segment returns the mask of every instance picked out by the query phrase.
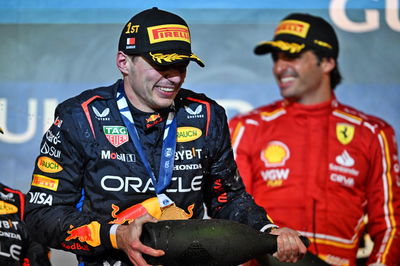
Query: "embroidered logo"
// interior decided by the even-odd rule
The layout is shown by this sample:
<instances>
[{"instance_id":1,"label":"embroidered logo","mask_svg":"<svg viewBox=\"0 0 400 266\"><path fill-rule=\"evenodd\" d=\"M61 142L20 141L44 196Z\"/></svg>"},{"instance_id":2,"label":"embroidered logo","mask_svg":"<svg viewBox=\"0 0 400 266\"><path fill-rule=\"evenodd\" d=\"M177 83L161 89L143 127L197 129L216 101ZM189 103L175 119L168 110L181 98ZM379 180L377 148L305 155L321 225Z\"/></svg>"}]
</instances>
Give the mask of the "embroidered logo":
<instances>
[{"instance_id":1,"label":"embroidered logo","mask_svg":"<svg viewBox=\"0 0 400 266\"><path fill-rule=\"evenodd\" d=\"M354 166L355 161L354 160L345 149L342 154L336 157L336 162L340 165L348 167L350 167Z\"/></svg>"},{"instance_id":2,"label":"embroidered logo","mask_svg":"<svg viewBox=\"0 0 400 266\"><path fill-rule=\"evenodd\" d=\"M289 149L286 144L280 141L271 141L264 150L261 151L261 158L267 167L272 167L281 166L285 165L286 161L290 158L290 153Z\"/></svg>"},{"instance_id":3,"label":"embroidered logo","mask_svg":"<svg viewBox=\"0 0 400 266\"><path fill-rule=\"evenodd\" d=\"M128 142L129 138L128 133L126 127L122 126L103 126L103 131L105 135L108 140L113 146L118 147L123 144L127 142Z\"/></svg>"},{"instance_id":4,"label":"embroidered logo","mask_svg":"<svg viewBox=\"0 0 400 266\"><path fill-rule=\"evenodd\" d=\"M107 117L109 115L110 111L110 109L108 108L105 109L101 112L99 112L97 108L93 106L92 108L95 114L96 118L97 119L103 121L109 121L110 119L111 118Z\"/></svg>"},{"instance_id":5,"label":"embroidered logo","mask_svg":"<svg viewBox=\"0 0 400 266\"><path fill-rule=\"evenodd\" d=\"M336 128L336 134L338 141L344 145L345 145L349 144L352 140L354 136L355 130L354 126L350 124L344 123L337 123Z\"/></svg>"},{"instance_id":6,"label":"embroidered logo","mask_svg":"<svg viewBox=\"0 0 400 266\"><path fill-rule=\"evenodd\" d=\"M186 111L189 115L188 114L187 118L203 118L204 116L205 115L201 114L203 109L202 106L203 105L198 105L195 110L193 110L189 107L188 106L184 106L184 107Z\"/></svg>"}]
</instances>

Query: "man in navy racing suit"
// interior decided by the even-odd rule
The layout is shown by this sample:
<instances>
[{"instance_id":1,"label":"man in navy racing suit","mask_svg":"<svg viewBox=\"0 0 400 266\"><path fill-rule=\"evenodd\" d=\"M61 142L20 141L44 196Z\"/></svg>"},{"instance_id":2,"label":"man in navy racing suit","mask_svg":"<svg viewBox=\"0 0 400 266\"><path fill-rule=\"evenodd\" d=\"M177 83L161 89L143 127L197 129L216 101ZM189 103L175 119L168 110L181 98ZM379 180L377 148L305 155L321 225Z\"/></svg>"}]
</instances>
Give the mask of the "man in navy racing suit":
<instances>
[{"instance_id":1,"label":"man in navy racing suit","mask_svg":"<svg viewBox=\"0 0 400 266\"><path fill-rule=\"evenodd\" d=\"M205 213L204 204L210 217L228 219L247 224L258 230L270 230L275 227L267 217L265 211L254 203L251 197L246 193L233 158L225 112L216 102L203 95L181 88L189 61L194 61L204 67L203 63L191 50L189 27L184 20L174 14L154 8L138 13L125 25L120 38L116 64L124 77L111 86L89 90L60 104L56 110L54 123L44 135L39 155L36 161L31 187L27 200L27 219L32 235L35 239L52 247L73 252L84 265L147 265L141 254L158 257L165 253L161 250L156 250L142 244L139 239L143 223L154 222L158 219L202 219ZM296 231L286 228L273 230L278 236L278 251L275 255L280 261L296 262L306 251Z\"/></svg>"}]
</instances>

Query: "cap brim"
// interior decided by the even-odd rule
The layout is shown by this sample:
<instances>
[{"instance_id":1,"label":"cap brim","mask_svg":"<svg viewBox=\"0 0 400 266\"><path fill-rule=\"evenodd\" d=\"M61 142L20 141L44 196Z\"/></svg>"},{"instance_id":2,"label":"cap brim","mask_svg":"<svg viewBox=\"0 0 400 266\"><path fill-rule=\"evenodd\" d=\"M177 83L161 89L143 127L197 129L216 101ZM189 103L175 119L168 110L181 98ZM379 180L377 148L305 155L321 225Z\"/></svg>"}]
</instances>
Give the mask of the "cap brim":
<instances>
[{"instance_id":1,"label":"cap brim","mask_svg":"<svg viewBox=\"0 0 400 266\"><path fill-rule=\"evenodd\" d=\"M295 54L299 53L303 51L304 51L305 45L306 44L301 44L293 42L286 42L281 40L278 40L274 41L265 41L260 43L255 47L254 52L255 54L260 55L266 54L271 52L274 51L281 51L286 53Z\"/></svg>"},{"instance_id":2,"label":"cap brim","mask_svg":"<svg viewBox=\"0 0 400 266\"><path fill-rule=\"evenodd\" d=\"M192 61L196 62L199 66L203 67L205 66L201 59L194 54L193 53L189 54L185 54L177 52L176 53L172 53L166 52L167 53L159 52L147 52L142 54L142 57L143 56L151 62L153 62L158 65L169 65L185 61Z\"/></svg>"}]
</instances>

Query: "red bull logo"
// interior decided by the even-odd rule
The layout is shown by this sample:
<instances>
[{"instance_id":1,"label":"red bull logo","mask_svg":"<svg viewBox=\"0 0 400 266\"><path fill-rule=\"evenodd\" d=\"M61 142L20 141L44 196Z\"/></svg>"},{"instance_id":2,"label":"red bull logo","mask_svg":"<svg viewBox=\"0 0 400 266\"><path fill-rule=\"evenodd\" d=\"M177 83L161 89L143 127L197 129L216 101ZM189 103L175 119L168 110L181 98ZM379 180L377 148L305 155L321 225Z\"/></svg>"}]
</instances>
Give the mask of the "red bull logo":
<instances>
[{"instance_id":1,"label":"red bull logo","mask_svg":"<svg viewBox=\"0 0 400 266\"><path fill-rule=\"evenodd\" d=\"M153 114L149 116L146 120L146 128L148 128L157 124L163 121L162 117L158 114Z\"/></svg>"},{"instance_id":2,"label":"red bull logo","mask_svg":"<svg viewBox=\"0 0 400 266\"><path fill-rule=\"evenodd\" d=\"M160 118L160 115L158 114L153 114L149 116L150 117L146 119L146 122L149 123L153 122Z\"/></svg>"},{"instance_id":3,"label":"red bull logo","mask_svg":"<svg viewBox=\"0 0 400 266\"><path fill-rule=\"evenodd\" d=\"M115 219L108 223L112 224L122 224L126 222L131 223L135 219L147 213L160 220L161 215L161 211L159 203L157 197L153 197L142 202L134 205L118 213L120 209L117 205L112 204L112 208L113 210L111 215Z\"/></svg>"},{"instance_id":4,"label":"red bull logo","mask_svg":"<svg viewBox=\"0 0 400 266\"><path fill-rule=\"evenodd\" d=\"M94 221L89 224L88 224L72 229L73 227L71 224L71 230L70 230L66 232L70 235L64 240L68 241L76 239L83 243L85 242L90 245L90 246L95 247L99 246L101 244L100 235L100 225L101 224L96 221Z\"/></svg>"}]
</instances>

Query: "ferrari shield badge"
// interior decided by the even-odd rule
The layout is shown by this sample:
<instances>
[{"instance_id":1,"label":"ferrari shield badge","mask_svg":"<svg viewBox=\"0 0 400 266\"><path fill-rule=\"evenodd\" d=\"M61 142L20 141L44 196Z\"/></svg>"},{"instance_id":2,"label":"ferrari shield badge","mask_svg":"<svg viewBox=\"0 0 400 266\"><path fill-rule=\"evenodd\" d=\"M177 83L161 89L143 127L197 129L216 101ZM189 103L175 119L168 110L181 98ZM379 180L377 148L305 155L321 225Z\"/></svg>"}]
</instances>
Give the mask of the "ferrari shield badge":
<instances>
[{"instance_id":1,"label":"ferrari shield badge","mask_svg":"<svg viewBox=\"0 0 400 266\"><path fill-rule=\"evenodd\" d=\"M354 136L355 130L354 126L346 123L337 123L336 126L336 134L338 141L344 145L345 145L349 144L352 140Z\"/></svg>"}]
</instances>

